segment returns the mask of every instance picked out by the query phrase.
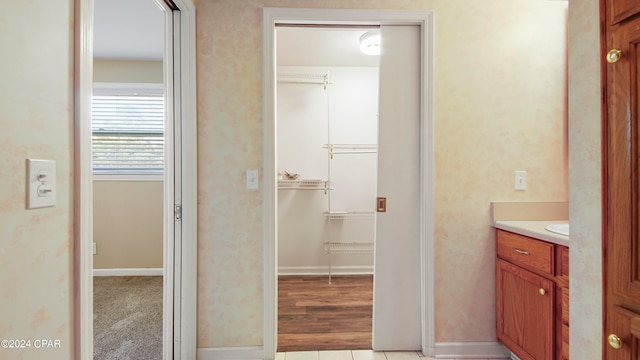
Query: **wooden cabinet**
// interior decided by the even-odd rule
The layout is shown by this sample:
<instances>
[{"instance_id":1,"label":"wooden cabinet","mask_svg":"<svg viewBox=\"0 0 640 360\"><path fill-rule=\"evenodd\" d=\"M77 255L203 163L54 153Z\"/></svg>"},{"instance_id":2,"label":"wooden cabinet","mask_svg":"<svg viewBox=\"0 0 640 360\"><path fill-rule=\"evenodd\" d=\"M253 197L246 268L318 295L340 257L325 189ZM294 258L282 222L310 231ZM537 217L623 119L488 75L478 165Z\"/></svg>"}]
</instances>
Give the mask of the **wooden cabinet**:
<instances>
[{"instance_id":1,"label":"wooden cabinet","mask_svg":"<svg viewBox=\"0 0 640 360\"><path fill-rule=\"evenodd\" d=\"M496 304L497 338L522 360L538 360L569 359L568 349L569 327L568 248L506 231L497 230L496 253Z\"/></svg>"},{"instance_id":2,"label":"wooden cabinet","mask_svg":"<svg viewBox=\"0 0 640 360\"><path fill-rule=\"evenodd\" d=\"M569 360L569 248L555 244L557 251L556 259L558 274L556 277L556 307L557 311L556 316L556 339L557 359L562 360Z\"/></svg>"},{"instance_id":3,"label":"wooden cabinet","mask_svg":"<svg viewBox=\"0 0 640 360\"><path fill-rule=\"evenodd\" d=\"M640 136L640 35L640 0L601 0L602 28L601 38L603 45L602 59L603 107L603 186L603 212L604 300L605 306L603 339L596 339L603 342L603 358L610 360L640 360L640 210L640 181L638 176Z\"/></svg>"}]
</instances>

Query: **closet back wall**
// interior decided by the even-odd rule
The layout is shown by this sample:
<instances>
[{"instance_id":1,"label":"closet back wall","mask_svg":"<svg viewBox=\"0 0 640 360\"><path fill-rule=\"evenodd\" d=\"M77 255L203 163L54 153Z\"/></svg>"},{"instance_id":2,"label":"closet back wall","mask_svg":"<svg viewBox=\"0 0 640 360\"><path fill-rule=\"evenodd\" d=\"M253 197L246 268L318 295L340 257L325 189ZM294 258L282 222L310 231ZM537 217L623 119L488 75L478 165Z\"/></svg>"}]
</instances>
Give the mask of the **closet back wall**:
<instances>
[{"instance_id":1,"label":"closet back wall","mask_svg":"<svg viewBox=\"0 0 640 360\"><path fill-rule=\"evenodd\" d=\"M377 157L375 153L354 155L350 154L334 155L334 160L329 160L328 151L323 144L377 144L378 82L378 68L282 66L277 69L279 74L310 74L317 75L329 73L331 82L326 91L321 84L311 84L278 82L277 93L277 150L278 172L286 171L299 174L301 179L331 180L331 210L358 211L373 211L375 205ZM329 257L324 251L324 243L328 241L331 228L331 241L354 242L374 242L374 216L352 219L327 219L323 213L329 210L328 195L319 186L313 190L278 190L278 256L279 274L324 274L328 273ZM332 273L373 273L373 254L332 254Z\"/></svg>"},{"instance_id":2,"label":"closet back wall","mask_svg":"<svg viewBox=\"0 0 640 360\"><path fill-rule=\"evenodd\" d=\"M135 181L110 181L94 180L94 240L98 251L94 258L94 269L163 268L163 180ZM130 61L96 60L94 64L94 82L131 83L163 83L163 69L161 61Z\"/></svg>"}]
</instances>

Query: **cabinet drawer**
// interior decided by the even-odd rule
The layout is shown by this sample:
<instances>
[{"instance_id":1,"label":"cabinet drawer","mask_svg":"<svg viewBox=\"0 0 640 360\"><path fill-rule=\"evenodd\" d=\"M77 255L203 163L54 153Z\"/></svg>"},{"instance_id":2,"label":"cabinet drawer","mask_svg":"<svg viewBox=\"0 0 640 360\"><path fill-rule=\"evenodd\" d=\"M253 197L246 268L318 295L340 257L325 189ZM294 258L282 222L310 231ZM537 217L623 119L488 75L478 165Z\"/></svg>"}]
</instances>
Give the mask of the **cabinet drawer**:
<instances>
[{"instance_id":1,"label":"cabinet drawer","mask_svg":"<svg viewBox=\"0 0 640 360\"><path fill-rule=\"evenodd\" d=\"M553 276L554 274L553 264L554 256L554 245L548 243L505 231L498 230L497 235L497 253L498 257L508 260L513 263L539 272Z\"/></svg>"}]
</instances>

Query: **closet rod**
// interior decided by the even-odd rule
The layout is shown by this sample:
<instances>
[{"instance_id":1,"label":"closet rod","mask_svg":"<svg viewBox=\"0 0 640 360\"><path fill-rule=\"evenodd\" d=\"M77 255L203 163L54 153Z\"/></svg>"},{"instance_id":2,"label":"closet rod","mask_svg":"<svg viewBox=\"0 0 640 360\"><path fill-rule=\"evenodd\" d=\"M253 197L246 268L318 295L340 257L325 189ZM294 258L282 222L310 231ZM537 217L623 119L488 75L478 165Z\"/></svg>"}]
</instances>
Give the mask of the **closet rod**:
<instances>
[{"instance_id":1,"label":"closet rod","mask_svg":"<svg viewBox=\"0 0 640 360\"><path fill-rule=\"evenodd\" d=\"M379 29L381 26L378 24L349 24L331 23L333 24L325 23L287 23L281 22L275 24L275 27L281 27L304 28L310 28L333 29L364 29L362 30L371 29Z\"/></svg>"}]
</instances>

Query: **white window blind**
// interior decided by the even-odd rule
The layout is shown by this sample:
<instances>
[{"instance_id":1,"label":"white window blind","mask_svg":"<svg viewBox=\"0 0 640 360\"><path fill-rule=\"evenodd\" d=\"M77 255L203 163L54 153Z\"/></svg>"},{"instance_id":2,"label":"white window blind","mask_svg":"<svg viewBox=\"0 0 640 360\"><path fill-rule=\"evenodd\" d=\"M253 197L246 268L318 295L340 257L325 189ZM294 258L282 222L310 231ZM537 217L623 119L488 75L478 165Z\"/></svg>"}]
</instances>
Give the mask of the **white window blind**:
<instances>
[{"instance_id":1,"label":"white window blind","mask_svg":"<svg viewBox=\"0 0 640 360\"><path fill-rule=\"evenodd\" d=\"M93 169L95 174L144 174L162 173L164 168L164 99L161 85L141 88L135 84L119 84L119 86L95 86L92 104L92 131Z\"/></svg>"}]
</instances>

